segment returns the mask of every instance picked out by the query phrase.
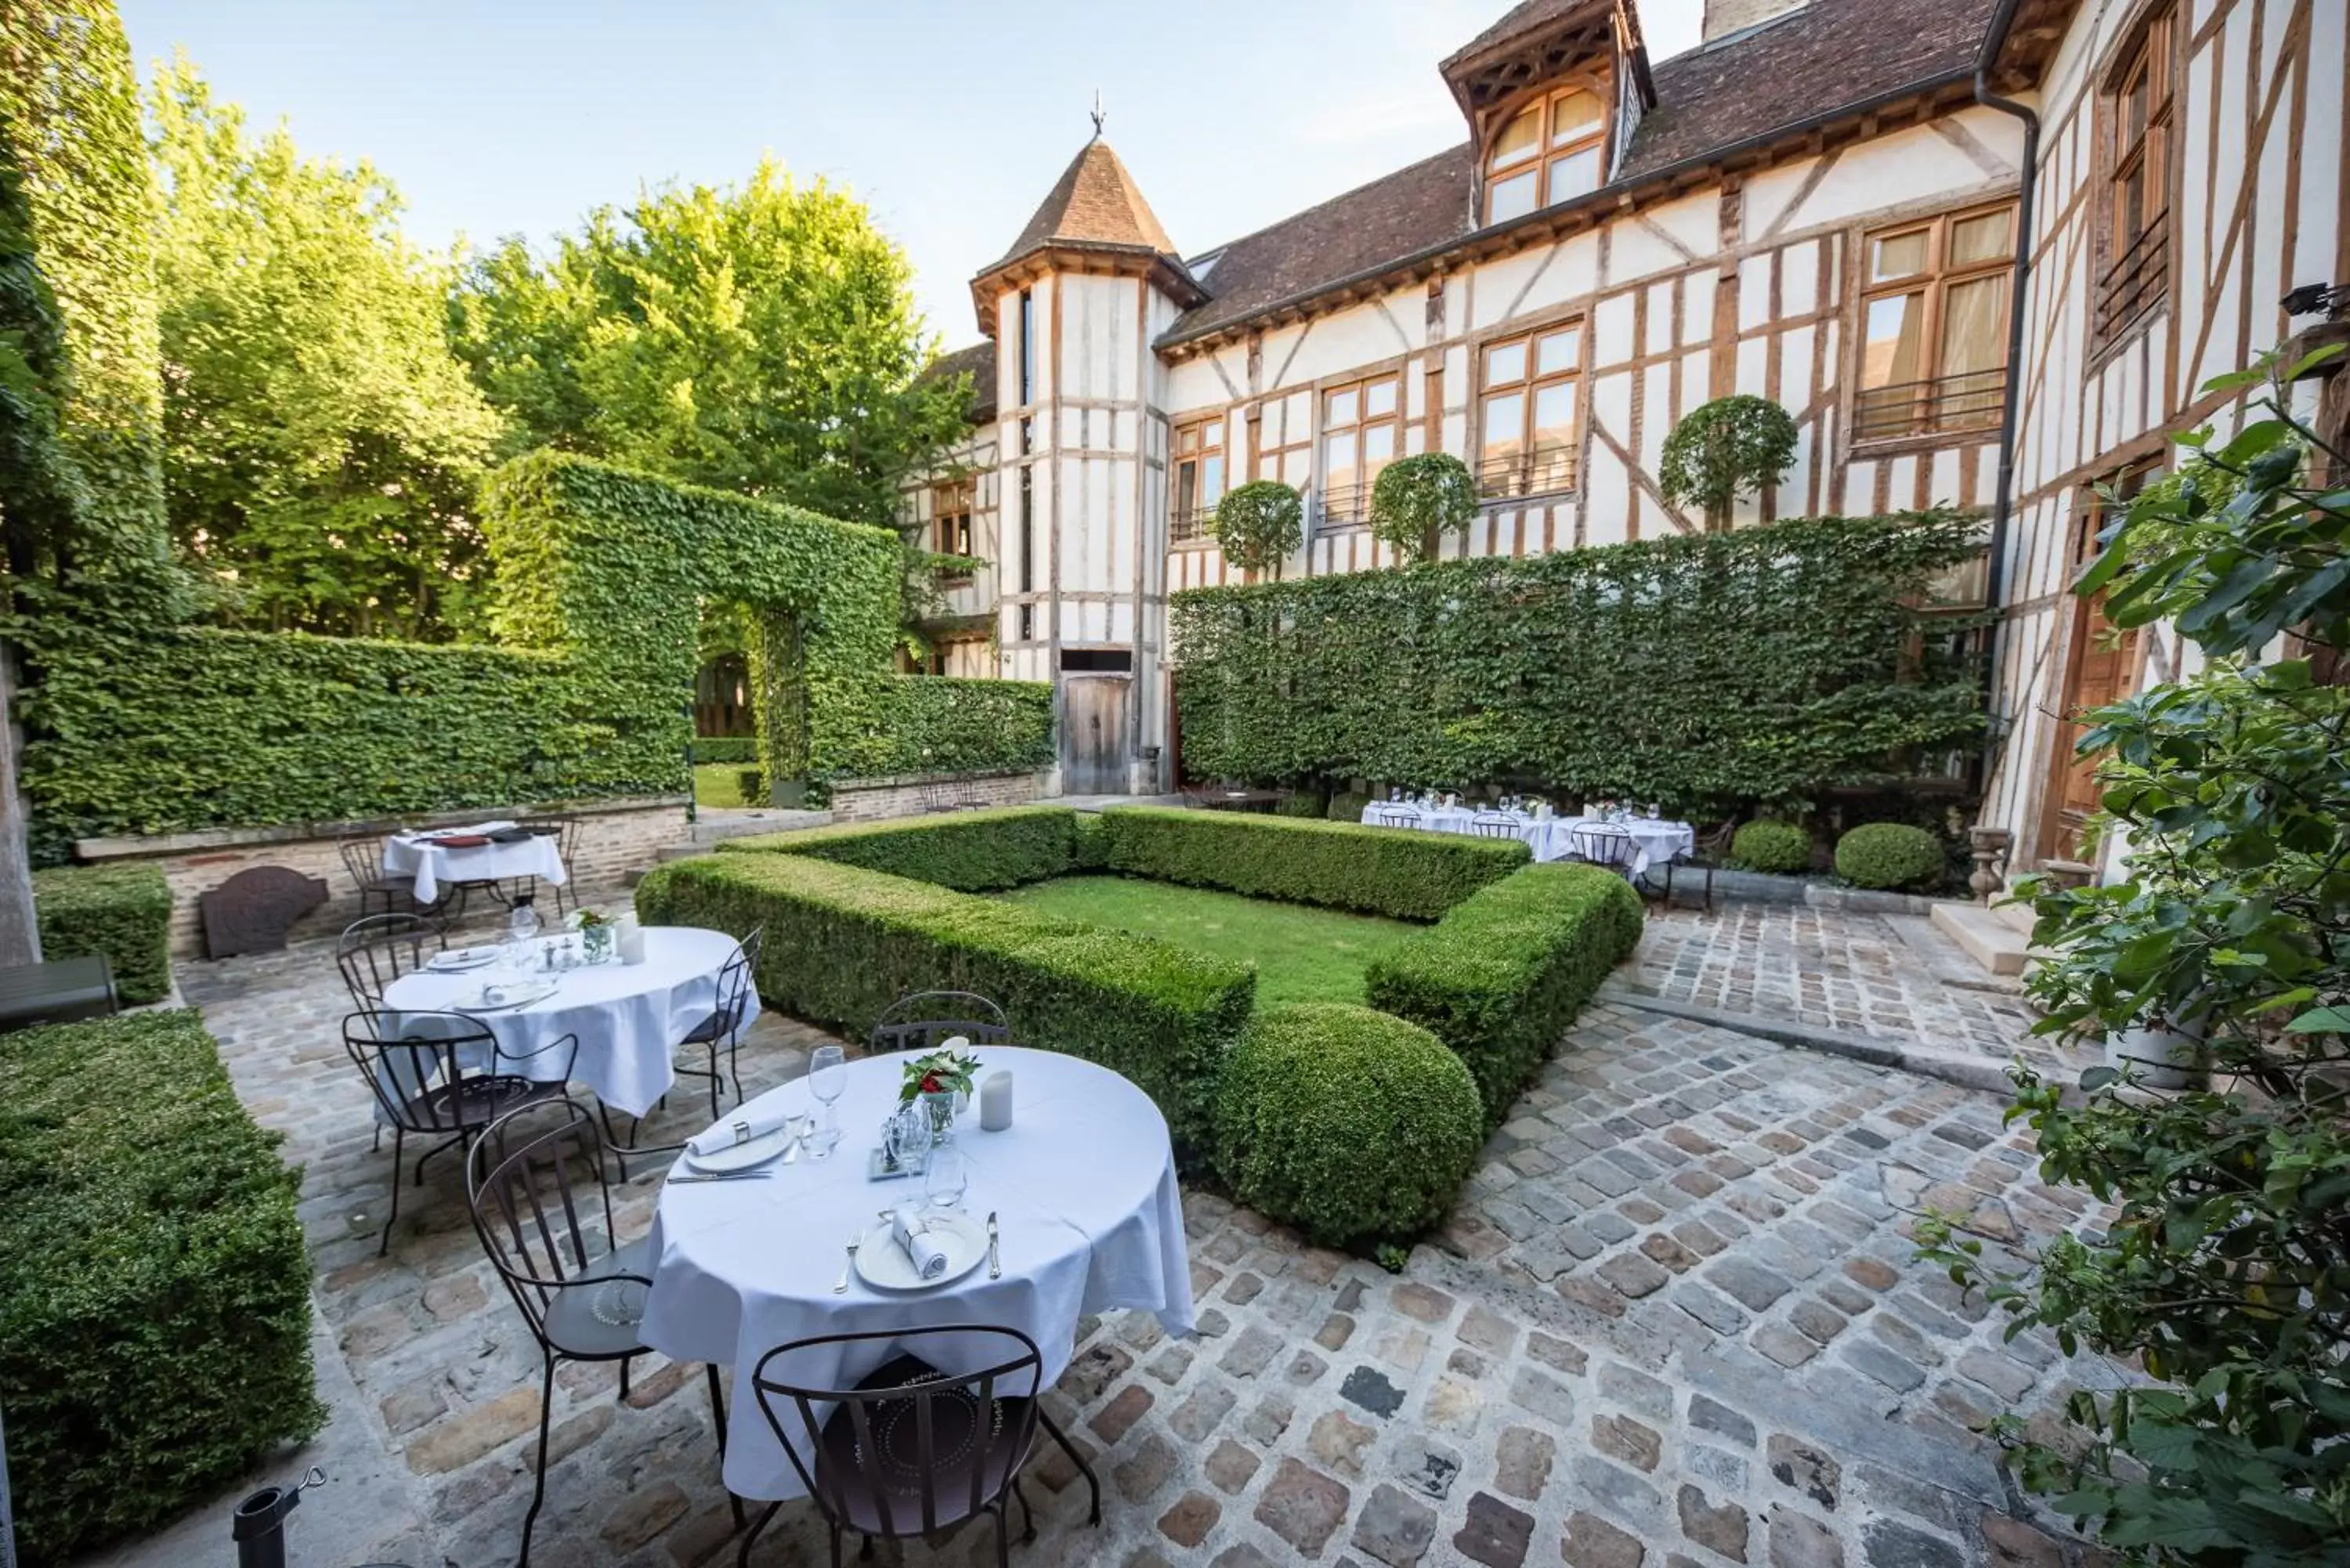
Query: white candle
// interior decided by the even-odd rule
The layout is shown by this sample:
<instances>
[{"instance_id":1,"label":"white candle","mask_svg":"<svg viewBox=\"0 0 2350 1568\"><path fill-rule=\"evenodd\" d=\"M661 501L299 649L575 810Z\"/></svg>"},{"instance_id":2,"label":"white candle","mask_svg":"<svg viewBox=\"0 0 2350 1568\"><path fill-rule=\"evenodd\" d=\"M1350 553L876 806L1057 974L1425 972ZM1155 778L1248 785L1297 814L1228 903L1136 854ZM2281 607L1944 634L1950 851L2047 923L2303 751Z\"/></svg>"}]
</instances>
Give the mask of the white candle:
<instances>
[{"instance_id":1,"label":"white candle","mask_svg":"<svg viewBox=\"0 0 2350 1568\"><path fill-rule=\"evenodd\" d=\"M1013 1121L1013 1074L1008 1070L998 1070L979 1080L980 1124L983 1130L1002 1131L1009 1128Z\"/></svg>"},{"instance_id":2,"label":"white candle","mask_svg":"<svg viewBox=\"0 0 2350 1568\"><path fill-rule=\"evenodd\" d=\"M633 914L620 916L617 921L616 948L621 961L626 964L637 964L644 961L646 955L646 940L643 928Z\"/></svg>"}]
</instances>

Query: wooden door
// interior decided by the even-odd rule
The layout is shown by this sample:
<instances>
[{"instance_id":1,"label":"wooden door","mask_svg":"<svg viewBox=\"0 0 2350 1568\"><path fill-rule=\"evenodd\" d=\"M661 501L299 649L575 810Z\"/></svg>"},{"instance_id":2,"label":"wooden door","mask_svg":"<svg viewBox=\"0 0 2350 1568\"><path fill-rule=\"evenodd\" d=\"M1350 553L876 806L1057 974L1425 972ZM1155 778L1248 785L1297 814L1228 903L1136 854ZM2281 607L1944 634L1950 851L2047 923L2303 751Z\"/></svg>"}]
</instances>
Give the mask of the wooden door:
<instances>
[{"instance_id":1,"label":"wooden door","mask_svg":"<svg viewBox=\"0 0 2350 1568\"><path fill-rule=\"evenodd\" d=\"M1060 749L1065 794L1115 794L1127 793L1129 782L1128 719L1131 683L1129 677L1103 675L1065 676L1060 683L1062 715Z\"/></svg>"},{"instance_id":2,"label":"wooden door","mask_svg":"<svg viewBox=\"0 0 2350 1568\"><path fill-rule=\"evenodd\" d=\"M2079 860L2084 857L2083 830L2101 802L2095 773L2102 755L2080 756L2075 749L2086 728L2077 715L2118 701L2136 691L2139 661L2140 632L2116 628L2105 614L2105 594L2073 601L2062 693L2052 748L2046 805L2040 836L2040 859ZM2097 535L2109 514L2091 504L2079 510L2074 549L2074 575L2098 554Z\"/></svg>"}]
</instances>

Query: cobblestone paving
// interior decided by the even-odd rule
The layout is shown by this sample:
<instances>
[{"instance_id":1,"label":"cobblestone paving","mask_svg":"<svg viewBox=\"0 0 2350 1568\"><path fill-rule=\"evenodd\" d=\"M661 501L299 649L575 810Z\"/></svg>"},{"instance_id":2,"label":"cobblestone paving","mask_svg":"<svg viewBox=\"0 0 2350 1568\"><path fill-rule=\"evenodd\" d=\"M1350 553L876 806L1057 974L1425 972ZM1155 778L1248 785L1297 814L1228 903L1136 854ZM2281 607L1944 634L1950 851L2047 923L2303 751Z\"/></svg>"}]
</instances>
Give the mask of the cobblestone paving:
<instances>
[{"instance_id":1,"label":"cobblestone paving","mask_svg":"<svg viewBox=\"0 0 2350 1568\"><path fill-rule=\"evenodd\" d=\"M2042 1188L1991 1096L1619 1006L1595 1007L1501 1131L1450 1226L1399 1275L1297 1240L1208 1192L1186 1198L1201 1333L1177 1342L1145 1314L1090 1321L1054 1399L1101 1477L1105 1522L1087 1527L1084 1484L1049 1448L1030 1470L1040 1535L1015 1562L1125 1567L1570 1563L1575 1568L2074 1568L2082 1550L2016 1520L1987 1446L1965 1427L1997 1409L2041 1410L2069 1381L2110 1377L2029 1337L2005 1349L1980 1311L1909 1258L1908 1224L1921 1207L1956 1210L1997 1246L2074 1221L2078 1199ZM361 1396L336 1419L364 1424L414 1477L419 1513L385 1555L415 1565L511 1563L527 1501L538 1402L536 1350L466 1227L453 1161L407 1190L389 1258L373 1255L391 1157L372 1149L367 1101L335 1029L346 1004L327 951L188 966L182 983L220 1039L241 1095L307 1168L302 1211L315 1253L319 1308ZM670 1568L733 1557L700 1368L640 1360L623 1403L612 1366L569 1366L556 1381L553 1465L535 1552L537 1562ZM816 1033L769 1016L743 1056L751 1091L799 1073ZM795 1504L759 1542L759 1564L823 1563L824 1537L808 1505ZM876 1552L880 1563L992 1563L985 1530ZM656 1171L641 1171L619 1202L624 1235L648 1224Z\"/></svg>"},{"instance_id":2,"label":"cobblestone paving","mask_svg":"<svg viewBox=\"0 0 2350 1568\"><path fill-rule=\"evenodd\" d=\"M2008 1059L2038 1016L2008 982L1992 979L1920 916L1895 916L1754 901L1723 901L1711 913L1687 908L1651 911L1642 947L1619 982L1622 988L1733 1012L1767 1014L1823 1029ZM1950 977L1962 975L1971 983L1956 985Z\"/></svg>"}]
</instances>

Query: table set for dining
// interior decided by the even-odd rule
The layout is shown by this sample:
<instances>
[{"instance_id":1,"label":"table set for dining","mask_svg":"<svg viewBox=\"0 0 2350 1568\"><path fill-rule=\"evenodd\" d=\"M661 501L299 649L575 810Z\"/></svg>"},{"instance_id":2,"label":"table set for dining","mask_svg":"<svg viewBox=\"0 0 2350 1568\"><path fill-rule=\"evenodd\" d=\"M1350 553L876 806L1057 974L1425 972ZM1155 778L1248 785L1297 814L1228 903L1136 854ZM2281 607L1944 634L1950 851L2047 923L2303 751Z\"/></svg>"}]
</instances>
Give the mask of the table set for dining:
<instances>
[{"instance_id":1,"label":"table set for dining","mask_svg":"<svg viewBox=\"0 0 2350 1568\"><path fill-rule=\"evenodd\" d=\"M535 879L560 887L567 877L556 833L503 819L452 828L395 834L383 840L382 866L388 879L412 879L411 889L419 909L436 904L444 885L500 884Z\"/></svg>"},{"instance_id":2,"label":"table set for dining","mask_svg":"<svg viewBox=\"0 0 2350 1568\"><path fill-rule=\"evenodd\" d=\"M1508 835L1527 843L1536 862L1578 858L1576 835L1586 830L1619 829L1630 836L1634 852L1627 870L1636 877L1694 852L1697 836L1692 824L1632 812L1558 814L1544 806L1532 812L1522 807L1471 806L1460 804L1456 798L1416 802L1406 800L1372 801L1364 807L1359 820L1366 826L1399 827L1461 835L1478 834L1480 823L1508 826Z\"/></svg>"}]
</instances>

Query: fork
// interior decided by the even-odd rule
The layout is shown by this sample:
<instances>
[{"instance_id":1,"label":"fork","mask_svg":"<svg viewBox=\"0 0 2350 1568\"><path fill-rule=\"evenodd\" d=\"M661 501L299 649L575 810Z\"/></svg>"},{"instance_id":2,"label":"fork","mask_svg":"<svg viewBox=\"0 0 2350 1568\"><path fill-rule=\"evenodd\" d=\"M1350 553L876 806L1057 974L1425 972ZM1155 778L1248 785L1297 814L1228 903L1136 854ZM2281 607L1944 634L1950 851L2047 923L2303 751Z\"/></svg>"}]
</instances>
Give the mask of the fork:
<instances>
[{"instance_id":1,"label":"fork","mask_svg":"<svg viewBox=\"0 0 2350 1568\"><path fill-rule=\"evenodd\" d=\"M862 1239L862 1232L853 1233L846 1245L847 1259L840 1275L833 1287L833 1294L846 1293L848 1288L855 1258Z\"/></svg>"}]
</instances>

